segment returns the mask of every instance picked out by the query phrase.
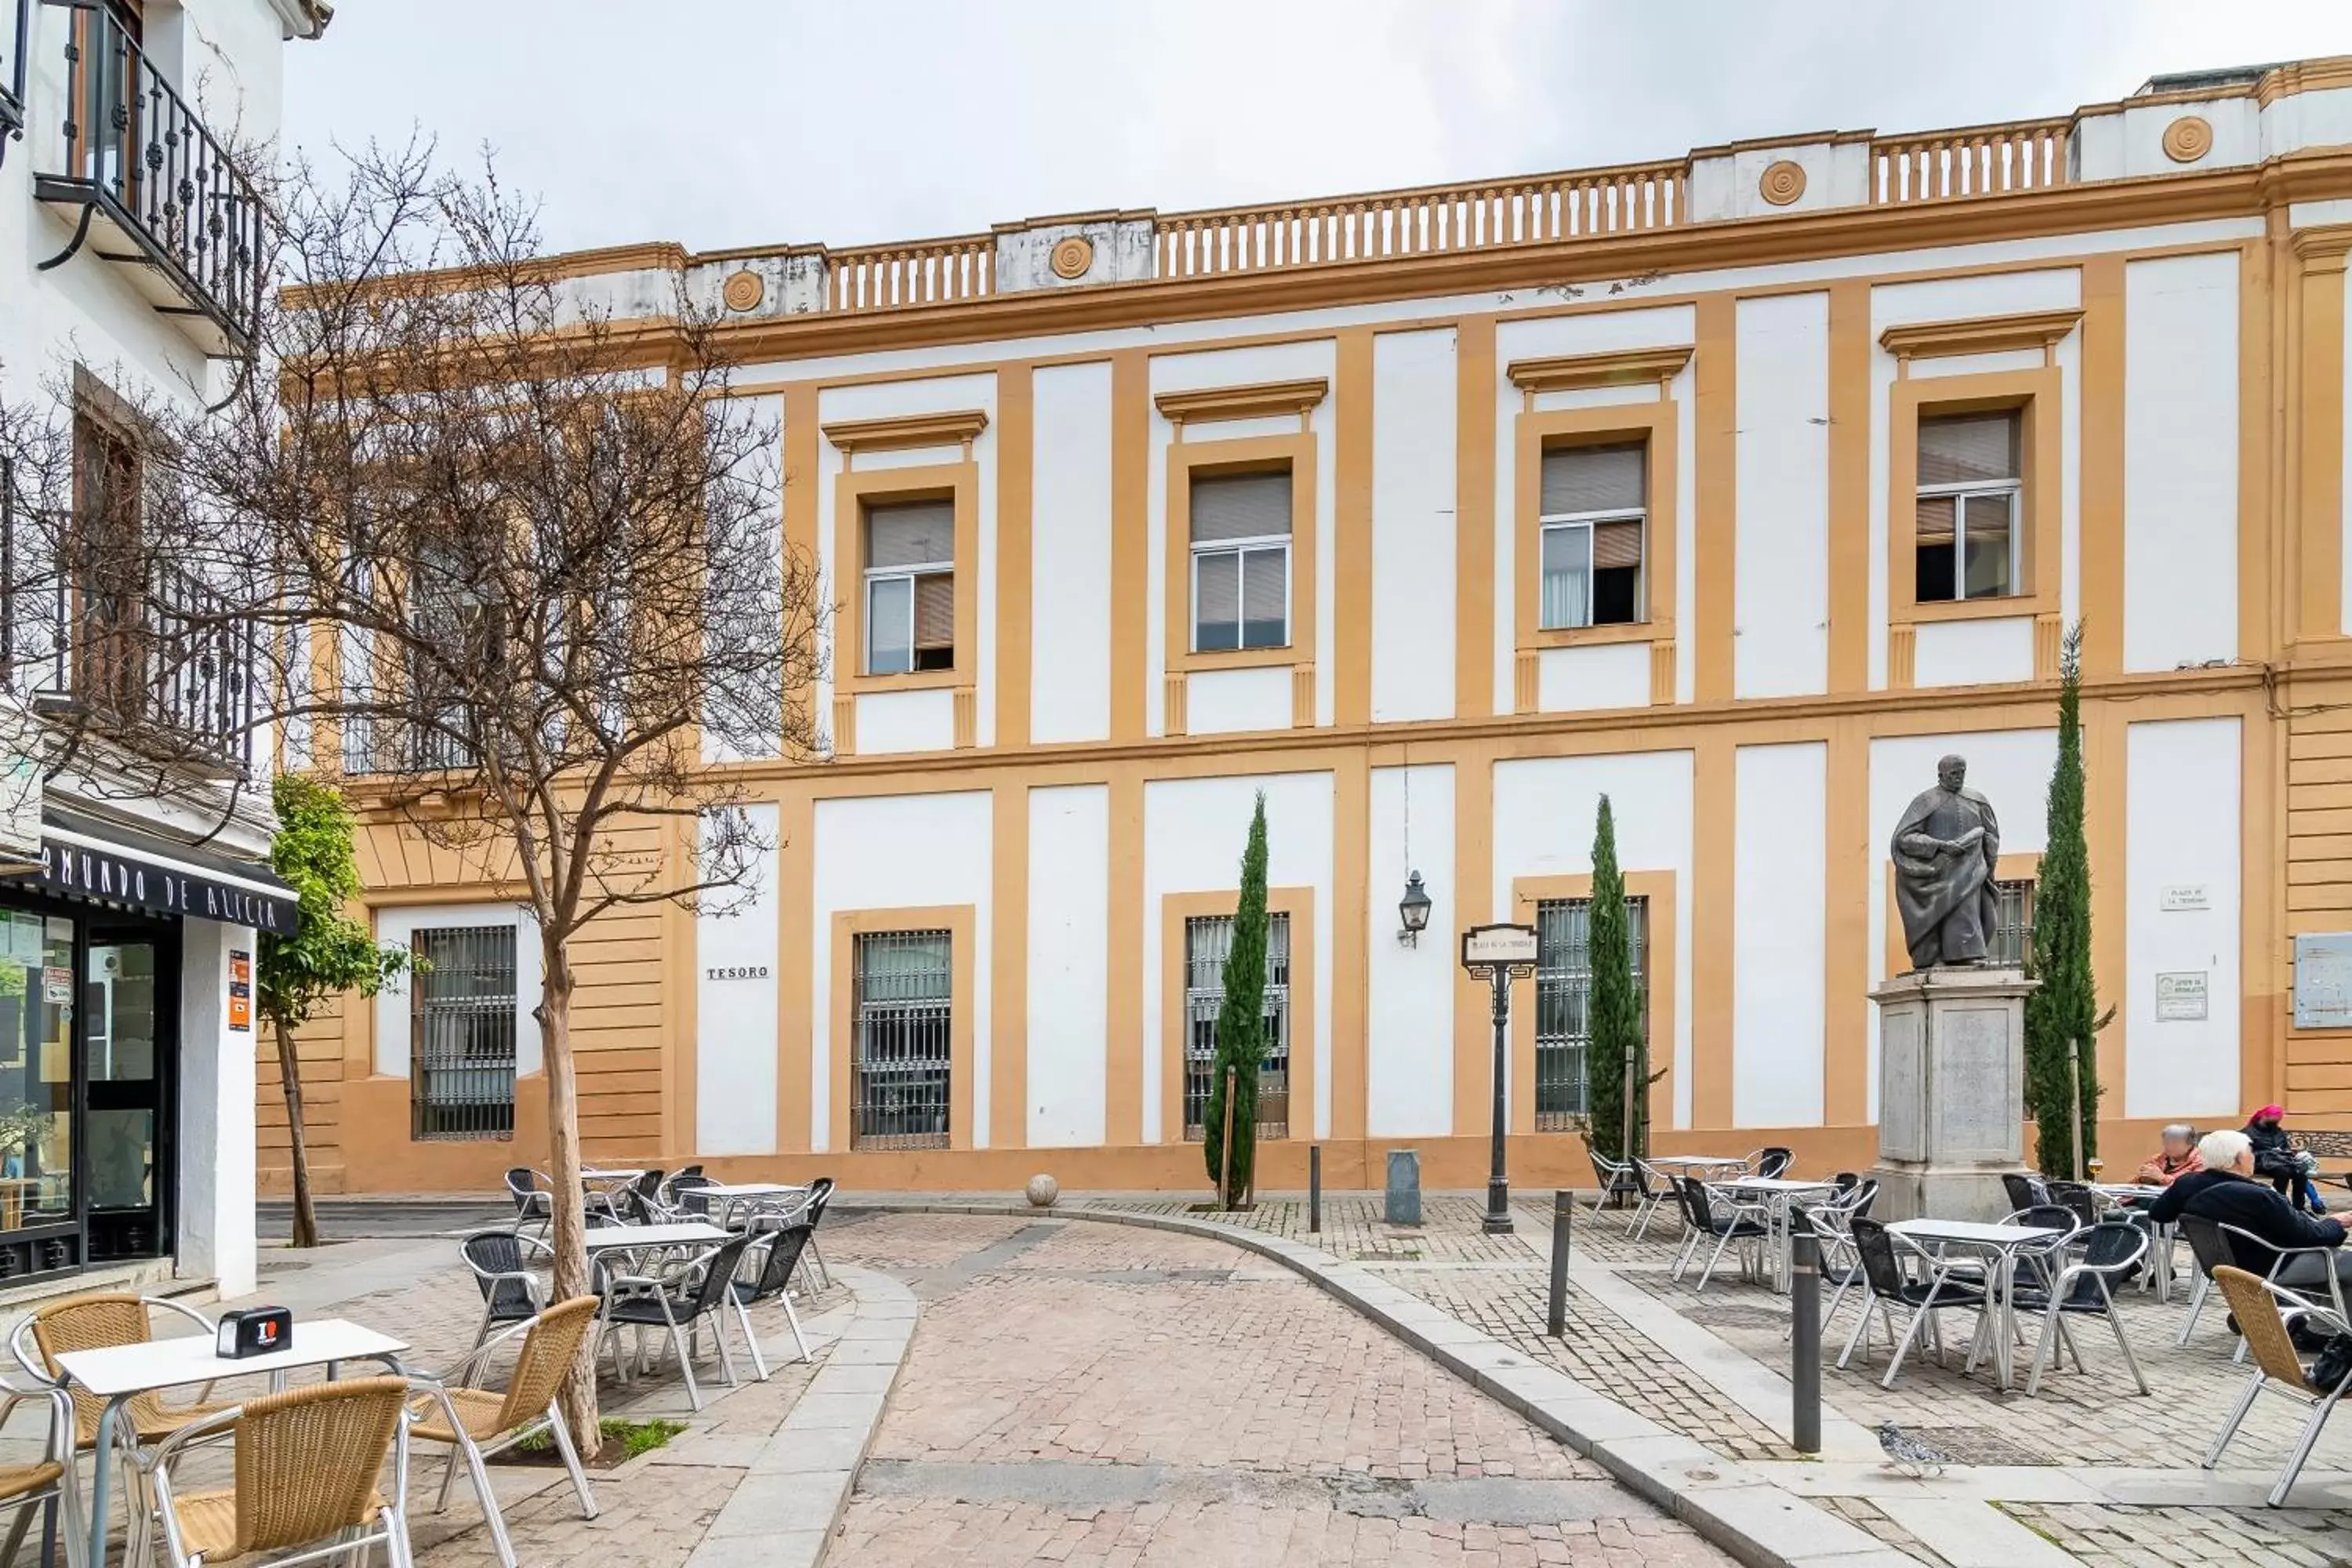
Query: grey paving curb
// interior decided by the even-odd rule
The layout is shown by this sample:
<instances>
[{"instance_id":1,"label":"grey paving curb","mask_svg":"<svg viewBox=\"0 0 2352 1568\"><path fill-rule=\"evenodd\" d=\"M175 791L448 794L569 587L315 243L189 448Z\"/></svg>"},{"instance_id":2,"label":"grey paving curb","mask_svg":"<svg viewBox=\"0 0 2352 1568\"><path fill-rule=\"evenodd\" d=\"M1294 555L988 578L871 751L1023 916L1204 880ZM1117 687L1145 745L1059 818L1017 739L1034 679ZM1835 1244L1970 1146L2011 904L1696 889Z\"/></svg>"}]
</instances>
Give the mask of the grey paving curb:
<instances>
[{"instance_id":1,"label":"grey paving curb","mask_svg":"<svg viewBox=\"0 0 2352 1568\"><path fill-rule=\"evenodd\" d=\"M1080 1207L1039 1210L1010 1203L950 1202L860 1194L836 1200L836 1209L1075 1219L1140 1226L1223 1241L1280 1263L1607 1470L1619 1483L1691 1526L1699 1535L1750 1568L1915 1568L1913 1561L1853 1523L1708 1451L1699 1443L1669 1431L1583 1383L1541 1364L1365 1270L1311 1247L1244 1227L1171 1215ZM699 1552L690 1568L703 1568Z\"/></svg>"},{"instance_id":2,"label":"grey paving curb","mask_svg":"<svg viewBox=\"0 0 2352 1568\"><path fill-rule=\"evenodd\" d=\"M839 1266L831 1271L855 1296L854 1315L779 1429L768 1439L688 1561L688 1568L814 1568L822 1563L905 1360L920 1310L911 1290L898 1279L869 1270Z\"/></svg>"}]
</instances>

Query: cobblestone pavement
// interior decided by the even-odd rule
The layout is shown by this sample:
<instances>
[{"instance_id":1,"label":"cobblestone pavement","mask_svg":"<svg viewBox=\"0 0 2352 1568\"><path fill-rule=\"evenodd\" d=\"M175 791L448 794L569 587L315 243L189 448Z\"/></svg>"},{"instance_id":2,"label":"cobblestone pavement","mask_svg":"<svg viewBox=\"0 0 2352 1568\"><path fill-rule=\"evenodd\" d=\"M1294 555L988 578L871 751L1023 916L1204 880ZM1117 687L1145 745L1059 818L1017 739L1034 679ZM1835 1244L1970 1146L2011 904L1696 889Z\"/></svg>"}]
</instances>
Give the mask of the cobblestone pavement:
<instances>
[{"instance_id":1,"label":"cobblestone pavement","mask_svg":"<svg viewBox=\"0 0 2352 1568\"><path fill-rule=\"evenodd\" d=\"M2286 1563L2304 1568L2335 1568L2352 1563L2352 1510L2125 1507L2096 1505L2035 1505L2011 1502L2000 1505L2005 1512L2061 1546L2090 1568L2137 1568L2159 1561L2172 1568L2186 1564Z\"/></svg>"},{"instance_id":2,"label":"cobblestone pavement","mask_svg":"<svg viewBox=\"0 0 2352 1568\"><path fill-rule=\"evenodd\" d=\"M1307 1565L1364 1563L1698 1564L1728 1560L1531 1426L1286 1271L1224 1244L1139 1229L1039 1219L908 1215L870 1217L827 1231L829 1255L871 1268L895 1268L924 1299L923 1320L829 1562L848 1565L1059 1563Z\"/></svg>"}]
</instances>

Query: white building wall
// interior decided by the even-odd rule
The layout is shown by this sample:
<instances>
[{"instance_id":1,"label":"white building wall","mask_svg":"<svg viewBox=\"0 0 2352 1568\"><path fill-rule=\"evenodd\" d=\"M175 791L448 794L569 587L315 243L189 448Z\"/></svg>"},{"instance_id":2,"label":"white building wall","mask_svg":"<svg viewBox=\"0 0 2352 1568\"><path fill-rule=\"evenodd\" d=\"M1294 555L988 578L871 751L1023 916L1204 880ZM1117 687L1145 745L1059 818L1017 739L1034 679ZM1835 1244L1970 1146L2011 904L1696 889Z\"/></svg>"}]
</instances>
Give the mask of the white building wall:
<instances>
[{"instance_id":1,"label":"white building wall","mask_svg":"<svg viewBox=\"0 0 2352 1568\"><path fill-rule=\"evenodd\" d=\"M950 750L954 744L953 692L946 688L919 689L864 691L855 696L856 753L863 755Z\"/></svg>"},{"instance_id":2,"label":"white building wall","mask_svg":"<svg viewBox=\"0 0 2352 1568\"><path fill-rule=\"evenodd\" d=\"M226 1008L231 952L256 955L255 931L192 918L182 922L177 1147L176 1270L183 1278L212 1278L225 1298L247 1294L256 1288L257 1251L255 1209L257 1181L257 1054L254 1030L230 1026Z\"/></svg>"},{"instance_id":3,"label":"white building wall","mask_svg":"<svg viewBox=\"0 0 2352 1568\"><path fill-rule=\"evenodd\" d=\"M1867 971L1872 986L1888 977L1888 952L1901 948L1899 917L1889 908L1890 842L1902 812L1918 795L1937 784L1937 763L1947 753L1961 754L1968 763L1967 786L1985 795L1996 813L2002 853L2041 853L2045 847L2048 784L2056 754L2055 730L2039 729L1877 739L1871 743L1869 765L1870 838L1873 871L1869 880ZM1878 1117L1879 1018L1874 1005L1868 1022L1868 1121ZM1889 920L1895 921L1893 942L1889 937Z\"/></svg>"},{"instance_id":4,"label":"white building wall","mask_svg":"<svg viewBox=\"0 0 2352 1568\"><path fill-rule=\"evenodd\" d=\"M1822 742L1738 747L1735 763L1733 1114L1736 1124L1745 1127L1815 1126L1823 1120L1825 1033L1827 746Z\"/></svg>"},{"instance_id":5,"label":"white building wall","mask_svg":"<svg viewBox=\"0 0 2352 1568\"><path fill-rule=\"evenodd\" d=\"M1374 338L1373 405L1371 713L1375 721L1450 718L1455 706L1457 345L1453 330L1381 334Z\"/></svg>"},{"instance_id":6,"label":"white building wall","mask_svg":"<svg viewBox=\"0 0 2352 1568\"><path fill-rule=\"evenodd\" d=\"M1538 654L1538 709L1542 711L1592 710L1649 707L1652 697L1652 650L1646 641L1542 648Z\"/></svg>"},{"instance_id":7,"label":"white building wall","mask_svg":"<svg viewBox=\"0 0 2352 1568\"><path fill-rule=\"evenodd\" d=\"M1336 344L1328 339L1314 342L1156 356L1150 362L1150 393L1154 396L1169 392L1243 386L1269 382L1336 378ZM1292 616L1296 627L1301 594L1312 592L1316 605L1316 723L1329 724L1334 705L1336 463L1334 397L1327 395L1309 414L1308 427L1316 442L1315 510L1318 540L1314 583L1292 582ZM1187 529L1189 520L1167 517L1167 459L1175 427L1154 407L1150 416L1148 496L1146 621L1147 690L1156 694L1163 689L1167 649L1190 637L1190 626L1169 628L1165 622L1168 528ZM1296 419L1216 421L1187 425L1186 439L1202 442L1298 430ZM1147 732L1156 736L1165 732L1165 705L1153 700L1145 704Z\"/></svg>"},{"instance_id":8,"label":"white building wall","mask_svg":"<svg viewBox=\"0 0 2352 1568\"><path fill-rule=\"evenodd\" d=\"M1193 670L1186 676L1186 729L1198 735L1291 728L1294 717L1293 672L1289 666Z\"/></svg>"},{"instance_id":9,"label":"white building wall","mask_svg":"<svg viewBox=\"0 0 2352 1568\"><path fill-rule=\"evenodd\" d=\"M1802 293L1740 300L1737 305L1737 406L1734 693L1740 698L1816 694L1827 690L1829 598L1828 594L1828 294Z\"/></svg>"},{"instance_id":10,"label":"white building wall","mask_svg":"<svg viewBox=\"0 0 2352 1568\"><path fill-rule=\"evenodd\" d=\"M814 833L814 909L809 933L812 963L811 1149L821 1153L831 1149L831 1038L839 1014L852 1000L832 994L835 911L968 904L974 908L971 996L955 998L956 1005L971 1008L973 1048L971 1098L973 1146L987 1147L991 1118L992 814L990 794L978 792L818 801L815 805Z\"/></svg>"},{"instance_id":11,"label":"white building wall","mask_svg":"<svg viewBox=\"0 0 2352 1568\"><path fill-rule=\"evenodd\" d=\"M1868 551L1869 684L1875 690L1887 685L1887 631L1889 621L1888 499L1891 388L1896 377L1897 361L1875 341L1889 326L2081 308L2080 269L2069 267L2000 273L1878 287L1872 289L1871 420ZM2058 345L2053 357L2062 374L2062 613L2071 621L2077 613L2079 541L2078 521L2080 334L2076 331ZM1927 625L1919 626L1918 668L1926 668ZM2030 679L2032 665L2029 632L2026 668ZM1930 684L1924 675L1916 675L1916 684Z\"/></svg>"},{"instance_id":12,"label":"white building wall","mask_svg":"<svg viewBox=\"0 0 2352 1568\"><path fill-rule=\"evenodd\" d=\"M1162 1084L1168 1051L1181 1049L1181 1042L1163 1039L1161 1030L1167 956L1162 950L1162 900L1167 894L1235 890L1257 790L1266 797L1269 887L1307 887L1315 892L1315 950L1311 957L1315 982L1314 1136L1328 1134L1332 927L1332 775L1326 772L1263 776L1153 781L1146 785L1143 931L1143 1140L1148 1142L1178 1139L1180 1110L1162 1106Z\"/></svg>"},{"instance_id":13,"label":"white building wall","mask_svg":"<svg viewBox=\"0 0 2352 1568\"><path fill-rule=\"evenodd\" d=\"M744 880L696 915L696 1150L704 1154L770 1153L777 1149L779 899L777 878L780 808L773 803L755 802L740 806L758 844ZM707 818L702 828L707 842L714 827Z\"/></svg>"},{"instance_id":14,"label":"white building wall","mask_svg":"<svg viewBox=\"0 0 2352 1568\"><path fill-rule=\"evenodd\" d=\"M1507 379L1507 366L1516 360L1693 344L1696 310L1681 305L1503 322L1496 329L1496 374L1495 536L1494 580L1497 592L1493 647L1495 710L1501 715L1513 711L1517 630L1511 594L1517 567L1517 422L1524 394ZM1687 365L1668 385L1676 411L1677 471L1676 582L1648 585L1654 605L1670 593L1678 626L1696 626L1695 370ZM1685 637L1677 641L1677 701L1691 700L1696 667ZM1641 389L1602 389L1604 395L1574 400L1589 403L1641 400ZM1538 406L1565 405L1563 400L1548 396Z\"/></svg>"},{"instance_id":15,"label":"white building wall","mask_svg":"<svg viewBox=\"0 0 2352 1568\"><path fill-rule=\"evenodd\" d=\"M1914 685L1918 688L2028 681L2033 678L2033 618L2022 616L1966 620L1920 622L1915 626Z\"/></svg>"},{"instance_id":16,"label":"white building wall","mask_svg":"<svg viewBox=\"0 0 2352 1568\"><path fill-rule=\"evenodd\" d=\"M1031 738L1040 743L1107 740L1110 725L1110 652L1114 607L1111 583L1111 373L1108 362L1041 367L1034 372L1031 604Z\"/></svg>"},{"instance_id":17,"label":"white building wall","mask_svg":"<svg viewBox=\"0 0 2352 1568\"><path fill-rule=\"evenodd\" d=\"M1034 1147L1087 1147L1105 1142L1108 1016L1106 918L1108 898L1108 788L1102 784L1032 788L1027 792L1030 847L1026 1024L1027 1142Z\"/></svg>"},{"instance_id":18,"label":"white building wall","mask_svg":"<svg viewBox=\"0 0 2352 1568\"><path fill-rule=\"evenodd\" d=\"M996 668L997 382L993 373L869 383L826 388L819 395L819 424L981 409L990 421L971 444L976 480L978 562L956 562L956 571L977 573L977 627L957 626L957 668L976 670L974 725L976 745L986 747L994 743ZM837 479L848 468L847 456L820 437L818 447L816 512L819 562L828 603L840 604L863 589L856 563L835 560ZM899 727L906 715L887 712L869 733L868 704L860 701L856 739L858 751L941 749L952 744L951 708L947 739L917 745L912 733ZM859 472L960 459L959 447L867 453L856 460ZM817 681L816 711L823 716L832 712L833 668L860 669L865 650L832 646L828 672ZM827 622L824 637L830 643L847 619ZM927 739L935 730L927 723L919 732Z\"/></svg>"},{"instance_id":19,"label":"white building wall","mask_svg":"<svg viewBox=\"0 0 2352 1568\"><path fill-rule=\"evenodd\" d=\"M1525 921L1533 910L1506 903L1514 879L1524 877L1589 874L1600 795L1611 796L1621 870L1673 872L1675 879L1674 1089L1674 1126L1691 1125L1692 979L1696 960L1691 944L1693 763L1690 752L1670 752L1503 761L1494 767L1494 877L1497 909L1508 909L1507 919ZM1654 1058L1666 1054L1668 1042L1653 1041Z\"/></svg>"},{"instance_id":20,"label":"white building wall","mask_svg":"<svg viewBox=\"0 0 2352 1568\"><path fill-rule=\"evenodd\" d=\"M2126 268L2124 585L2123 662L2128 670L2165 669L2237 656L2239 478L2239 255L2224 252L2128 263Z\"/></svg>"},{"instance_id":21,"label":"white building wall","mask_svg":"<svg viewBox=\"0 0 2352 1568\"><path fill-rule=\"evenodd\" d=\"M1366 1131L1372 1138L1450 1136L1453 1125L1454 934L1460 928L1454 892L1454 769L1443 763L1371 769L1369 777L1369 924L1359 936L1368 946ZM1388 889L1402 897L1407 875L1420 869L1433 906L1428 928L1418 946L1405 947L1396 940L1400 919Z\"/></svg>"},{"instance_id":22,"label":"white building wall","mask_svg":"<svg viewBox=\"0 0 2352 1568\"><path fill-rule=\"evenodd\" d=\"M2224 1122L2241 1110L2241 723L2235 717L2131 723L2126 727L2126 994L2101 1000L2121 1005L2126 1057L2121 1113L2130 1117L2188 1116ZM2205 994L2203 1018L2159 1017L2158 1001L2160 976L2202 976Z\"/></svg>"}]
</instances>

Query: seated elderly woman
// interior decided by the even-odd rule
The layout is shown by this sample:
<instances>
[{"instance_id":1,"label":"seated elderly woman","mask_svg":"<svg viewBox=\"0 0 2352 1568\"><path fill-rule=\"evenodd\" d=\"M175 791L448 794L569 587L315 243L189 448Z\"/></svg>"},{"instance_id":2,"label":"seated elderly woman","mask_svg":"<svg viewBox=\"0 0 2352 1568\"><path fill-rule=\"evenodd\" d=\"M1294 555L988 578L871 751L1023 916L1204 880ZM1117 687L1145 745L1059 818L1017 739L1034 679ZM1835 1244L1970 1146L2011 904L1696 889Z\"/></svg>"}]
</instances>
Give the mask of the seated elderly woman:
<instances>
[{"instance_id":1,"label":"seated elderly woman","mask_svg":"<svg viewBox=\"0 0 2352 1568\"><path fill-rule=\"evenodd\" d=\"M2179 1177L2205 1169L2197 1147L2199 1134L2192 1125L2176 1122L2161 1129L2159 1152L2139 1167L2137 1181L2146 1185L2168 1187Z\"/></svg>"}]
</instances>

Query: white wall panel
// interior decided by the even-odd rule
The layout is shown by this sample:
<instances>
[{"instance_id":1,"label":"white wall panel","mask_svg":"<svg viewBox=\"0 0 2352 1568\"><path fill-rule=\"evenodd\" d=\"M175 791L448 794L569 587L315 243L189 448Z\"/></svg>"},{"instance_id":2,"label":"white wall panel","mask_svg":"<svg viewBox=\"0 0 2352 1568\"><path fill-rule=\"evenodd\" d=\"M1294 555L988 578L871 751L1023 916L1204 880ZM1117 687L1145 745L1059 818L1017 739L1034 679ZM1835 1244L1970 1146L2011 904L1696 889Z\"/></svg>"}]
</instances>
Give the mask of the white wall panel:
<instances>
[{"instance_id":1,"label":"white wall panel","mask_svg":"<svg viewBox=\"0 0 2352 1568\"><path fill-rule=\"evenodd\" d=\"M1454 934L1460 928L1454 889L1454 770L1450 763L1371 769L1369 801L1369 910L1367 929L1357 935L1368 944L1367 1134L1371 1137L1447 1137L1453 1127ZM1411 870L1421 870L1432 906L1429 926L1417 946L1405 947L1397 941L1400 920L1396 907Z\"/></svg>"},{"instance_id":2,"label":"white wall panel","mask_svg":"<svg viewBox=\"0 0 2352 1568\"><path fill-rule=\"evenodd\" d=\"M2152 670L2235 657L2238 651L2239 255L2230 251L2130 263L2126 269L2124 584L2123 647L2126 669Z\"/></svg>"},{"instance_id":3,"label":"white wall panel","mask_svg":"<svg viewBox=\"0 0 2352 1568\"><path fill-rule=\"evenodd\" d=\"M1673 1125L1686 1128L1691 1121L1691 911L1693 765L1689 752L1657 752L1504 761L1494 768L1494 874L1498 909L1513 921L1527 921L1533 910L1506 903L1514 879L1524 877L1589 874L1600 795L1611 796L1621 869L1627 871L1671 871L1675 877L1675 1040L1653 1042L1654 1061L1670 1055L1675 1065Z\"/></svg>"},{"instance_id":4,"label":"white wall panel","mask_svg":"<svg viewBox=\"0 0 2352 1568\"><path fill-rule=\"evenodd\" d=\"M867 691L855 696L856 753L866 755L948 750L953 748L953 693L946 688L926 689Z\"/></svg>"},{"instance_id":5,"label":"white wall panel","mask_svg":"<svg viewBox=\"0 0 2352 1568\"><path fill-rule=\"evenodd\" d=\"M1652 648L1646 642L1546 647L1538 654L1538 708L1543 711L1596 710L1650 706L1652 692Z\"/></svg>"},{"instance_id":6,"label":"white wall panel","mask_svg":"<svg viewBox=\"0 0 2352 1568\"><path fill-rule=\"evenodd\" d=\"M742 884L696 913L696 1152L704 1155L772 1153L777 1147L779 900L777 893L779 807L772 802L743 805L751 833L761 842Z\"/></svg>"},{"instance_id":7,"label":"white wall panel","mask_svg":"<svg viewBox=\"0 0 2352 1568\"><path fill-rule=\"evenodd\" d=\"M971 1101L974 1146L987 1146L991 1117L992 932L992 819L991 796L985 791L817 801L814 824L814 907L810 932L812 965L811 1149L821 1153L831 1149L831 1043L834 1024L853 1004L851 998L833 995L833 916L835 911L966 904L974 906L974 951L971 955L972 995L954 997L954 1006L970 1008L974 1048Z\"/></svg>"},{"instance_id":8,"label":"white wall panel","mask_svg":"<svg viewBox=\"0 0 2352 1568\"><path fill-rule=\"evenodd\" d=\"M1105 1142L1108 1012L1105 922L1108 894L1108 789L1102 784L1033 788L1027 792L1030 843L1026 1028L1027 1142L1033 1147L1087 1147Z\"/></svg>"},{"instance_id":9,"label":"white wall panel","mask_svg":"<svg viewBox=\"0 0 2352 1568\"><path fill-rule=\"evenodd\" d=\"M1455 707L1456 427L1458 404L1455 333L1444 331L1381 334L1374 339L1371 709L1375 721L1447 718Z\"/></svg>"},{"instance_id":10,"label":"white wall panel","mask_svg":"<svg viewBox=\"0 0 2352 1568\"><path fill-rule=\"evenodd\" d=\"M1032 521L1031 737L1040 742L1100 740L1109 736L1111 626L1114 609L1111 581L1110 368L1107 362L1037 368L1034 382L1034 443Z\"/></svg>"},{"instance_id":11,"label":"white wall panel","mask_svg":"<svg viewBox=\"0 0 2352 1568\"><path fill-rule=\"evenodd\" d=\"M2023 681L2032 679L2034 620L2030 616L2006 616L1989 619L1923 622L1916 626L1914 685L1918 688Z\"/></svg>"},{"instance_id":12,"label":"white wall panel","mask_svg":"<svg viewBox=\"0 0 2352 1568\"><path fill-rule=\"evenodd\" d=\"M1826 744L1809 742L1737 748L1734 899L1734 1121L1743 1127L1814 1126L1822 1121L1825 1049L1826 836Z\"/></svg>"},{"instance_id":13,"label":"white wall panel","mask_svg":"<svg viewBox=\"0 0 2352 1568\"><path fill-rule=\"evenodd\" d=\"M2131 1117L2194 1117L2224 1124L2241 1110L2241 724L2236 717L2131 723L2126 730L2126 996L2102 996L2102 1004L2121 1003L2125 1045L2122 1114ZM2159 975L2203 975L2206 1016L2200 1019L2158 1017ZM2202 902L2202 908L2166 910L2168 890L2180 902Z\"/></svg>"},{"instance_id":14,"label":"white wall panel","mask_svg":"<svg viewBox=\"0 0 2352 1568\"><path fill-rule=\"evenodd\" d=\"M1892 862L1886 851L1902 812L1917 795L1936 784L1937 762L1947 753L1961 754L1968 763L1967 786L1985 795L1997 817L2002 853L2041 853L2045 847L2048 782L2056 755L2054 730L2021 730L1881 739L1872 742L1869 768L1870 832L1874 868L1868 883L1868 974L1873 986L1887 977L1888 921L1893 919L1899 950L1900 919L1889 908L1886 887ZM1879 1018L1873 1005L1868 1021L1868 1115L1874 1123L1878 1110Z\"/></svg>"},{"instance_id":15,"label":"white wall panel","mask_svg":"<svg viewBox=\"0 0 2352 1568\"><path fill-rule=\"evenodd\" d=\"M1145 789L1143 1140L1177 1140L1181 1108L1163 1108L1161 1089L1166 1053L1182 1047L1160 1037L1167 957L1162 953L1161 900L1170 893L1236 889L1256 791L1265 793L1268 826L1268 887L1309 887L1315 895L1315 1136L1328 1135L1332 913L1332 774L1312 773L1153 781Z\"/></svg>"},{"instance_id":16,"label":"white wall panel","mask_svg":"<svg viewBox=\"0 0 2352 1568\"><path fill-rule=\"evenodd\" d=\"M1289 666L1194 670L1186 677L1186 725L1188 732L1200 735L1292 728L1294 715L1293 670Z\"/></svg>"},{"instance_id":17,"label":"white wall panel","mask_svg":"<svg viewBox=\"0 0 2352 1568\"><path fill-rule=\"evenodd\" d=\"M1747 299L1737 301L1737 530L1735 557L1735 693L1741 698L1810 694L1827 690L1828 579L1828 295L1814 292Z\"/></svg>"}]
</instances>

